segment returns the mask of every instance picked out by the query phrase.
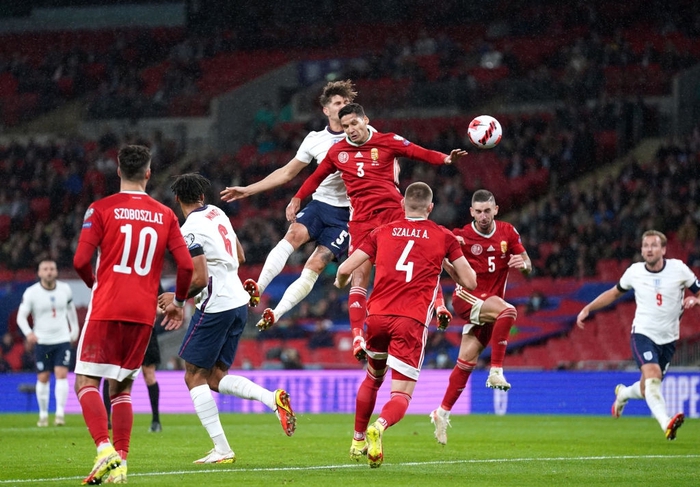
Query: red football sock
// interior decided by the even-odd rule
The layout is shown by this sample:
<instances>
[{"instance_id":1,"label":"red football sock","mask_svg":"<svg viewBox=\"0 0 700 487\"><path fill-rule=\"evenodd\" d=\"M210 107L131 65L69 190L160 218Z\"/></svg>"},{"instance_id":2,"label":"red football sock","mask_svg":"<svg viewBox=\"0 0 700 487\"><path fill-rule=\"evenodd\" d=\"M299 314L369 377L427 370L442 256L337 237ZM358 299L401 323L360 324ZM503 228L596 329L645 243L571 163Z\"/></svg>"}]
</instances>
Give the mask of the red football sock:
<instances>
[{"instance_id":1,"label":"red football sock","mask_svg":"<svg viewBox=\"0 0 700 487\"><path fill-rule=\"evenodd\" d=\"M367 308L366 304L367 298L367 290L361 287L356 286L351 288L348 297L348 302L349 320L352 329L357 328L364 329L364 325L367 314Z\"/></svg>"},{"instance_id":2,"label":"red football sock","mask_svg":"<svg viewBox=\"0 0 700 487\"><path fill-rule=\"evenodd\" d=\"M115 448L123 460L127 459L130 443L130 438L133 425L133 411L130 393L125 392L111 397L112 413L112 419L113 443Z\"/></svg>"},{"instance_id":3,"label":"red football sock","mask_svg":"<svg viewBox=\"0 0 700 487\"><path fill-rule=\"evenodd\" d=\"M458 359L456 364L450 376L447 390L446 391L441 406L445 410L450 411L460 396L466 385L470 375L476 366L475 362L469 362Z\"/></svg>"},{"instance_id":4,"label":"red football sock","mask_svg":"<svg viewBox=\"0 0 700 487\"><path fill-rule=\"evenodd\" d=\"M411 395L401 392L392 391L390 399L383 407L380 416L379 421L387 428L399 422L405 415L411 399Z\"/></svg>"},{"instance_id":5,"label":"red football sock","mask_svg":"<svg viewBox=\"0 0 700 487\"><path fill-rule=\"evenodd\" d=\"M78 398L86 425L94 441L96 446L109 441L109 433L107 425L107 415L100 391L94 386L84 386L77 392Z\"/></svg>"},{"instance_id":6,"label":"red football sock","mask_svg":"<svg viewBox=\"0 0 700 487\"><path fill-rule=\"evenodd\" d=\"M355 428L355 432L364 433L368 425L376 403L377 393L383 381L383 377L379 378L372 376L368 370L365 378L359 387L356 398Z\"/></svg>"},{"instance_id":7,"label":"red football sock","mask_svg":"<svg viewBox=\"0 0 700 487\"><path fill-rule=\"evenodd\" d=\"M517 311L513 308L509 307L502 311L497 317L493 327L491 342L492 351L491 356L491 367L502 367L506 353L508 337L512 326L517 316Z\"/></svg>"}]
</instances>

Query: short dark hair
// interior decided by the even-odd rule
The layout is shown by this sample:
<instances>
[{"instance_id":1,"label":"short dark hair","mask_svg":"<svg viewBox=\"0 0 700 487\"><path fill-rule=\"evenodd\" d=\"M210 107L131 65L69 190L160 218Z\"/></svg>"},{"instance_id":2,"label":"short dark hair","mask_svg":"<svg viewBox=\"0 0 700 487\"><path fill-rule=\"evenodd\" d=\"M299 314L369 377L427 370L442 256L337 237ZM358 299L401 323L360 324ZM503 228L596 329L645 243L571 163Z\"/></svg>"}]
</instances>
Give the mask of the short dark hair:
<instances>
[{"instance_id":1,"label":"short dark hair","mask_svg":"<svg viewBox=\"0 0 700 487\"><path fill-rule=\"evenodd\" d=\"M429 185L423 182L414 182L407 187L405 191L404 204L407 210L414 211L424 210L428 209L433 199L433 193Z\"/></svg>"},{"instance_id":2,"label":"short dark hair","mask_svg":"<svg viewBox=\"0 0 700 487\"><path fill-rule=\"evenodd\" d=\"M354 103L350 103L345 106L339 111L338 115L339 119L347 115L353 114L362 117L366 117L365 112L363 108L360 104Z\"/></svg>"},{"instance_id":3,"label":"short dark hair","mask_svg":"<svg viewBox=\"0 0 700 487\"><path fill-rule=\"evenodd\" d=\"M481 203L492 202L495 206L495 197L490 191L483 189L475 191L472 197L472 206L474 203L483 202Z\"/></svg>"},{"instance_id":4,"label":"short dark hair","mask_svg":"<svg viewBox=\"0 0 700 487\"><path fill-rule=\"evenodd\" d=\"M332 97L339 96L348 99L351 103L357 95L352 81L349 79L342 81L333 81L326 84L319 98L319 101L322 107L327 106L331 101Z\"/></svg>"},{"instance_id":5,"label":"short dark hair","mask_svg":"<svg viewBox=\"0 0 700 487\"><path fill-rule=\"evenodd\" d=\"M175 180L171 185L171 189L181 202L187 204L197 203L200 199L207 191L211 184L207 178L197 173L188 173L176 176Z\"/></svg>"},{"instance_id":6,"label":"short dark hair","mask_svg":"<svg viewBox=\"0 0 700 487\"><path fill-rule=\"evenodd\" d=\"M121 148L118 154L118 162L121 175L122 178L129 181L140 181L144 179L150 164L151 158L150 150L146 147L141 145L128 145Z\"/></svg>"}]
</instances>

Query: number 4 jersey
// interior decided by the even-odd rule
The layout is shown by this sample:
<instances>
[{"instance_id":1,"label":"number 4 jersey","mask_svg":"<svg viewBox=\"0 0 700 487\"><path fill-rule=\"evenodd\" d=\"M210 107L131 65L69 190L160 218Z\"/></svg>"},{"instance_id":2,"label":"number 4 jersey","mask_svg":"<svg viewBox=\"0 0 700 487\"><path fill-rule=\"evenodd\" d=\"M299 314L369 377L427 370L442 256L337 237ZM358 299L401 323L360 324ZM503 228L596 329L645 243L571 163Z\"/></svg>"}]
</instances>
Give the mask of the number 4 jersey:
<instances>
[{"instance_id":1,"label":"number 4 jersey","mask_svg":"<svg viewBox=\"0 0 700 487\"><path fill-rule=\"evenodd\" d=\"M155 319L158 293L166 247L172 254L174 249L186 246L179 228L178 219L172 210L143 192L133 191L123 191L94 202L87 210L83 222L79 246L82 242L98 248L95 276L90 303L86 320L122 321L152 325Z\"/></svg>"},{"instance_id":2,"label":"number 4 jersey","mask_svg":"<svg viewBox=\"0 0 700 487\"><path fill-rule=\"evenodd\" d=\"M228 218L221 209L212 205L206 205L189 213L181 231L192 257L203 254L206 259L209 277L208 284L195 298L196 305L201 311L210 313L230 310L247 304L250 297L243 287L238 274L239 263L236 243L237 237Z\"/></svg>"},{"instance_id":3,"label":"number 4 jersey","mask_svg":"<svg viewBox=\"0 0 700 487\"><path fill-rule=\"evenodd\" d=\"M446 257L451 263L463 256L458 242L454 235L443 227L429 220L421 219L404 219L378 227L360 245L358 249L368 254L375 265L375 285L368 302L369 315L386 315L410 317L427 326L433 314L433 305L437 292L443 261Z\"/></svg>"}]
</instances>

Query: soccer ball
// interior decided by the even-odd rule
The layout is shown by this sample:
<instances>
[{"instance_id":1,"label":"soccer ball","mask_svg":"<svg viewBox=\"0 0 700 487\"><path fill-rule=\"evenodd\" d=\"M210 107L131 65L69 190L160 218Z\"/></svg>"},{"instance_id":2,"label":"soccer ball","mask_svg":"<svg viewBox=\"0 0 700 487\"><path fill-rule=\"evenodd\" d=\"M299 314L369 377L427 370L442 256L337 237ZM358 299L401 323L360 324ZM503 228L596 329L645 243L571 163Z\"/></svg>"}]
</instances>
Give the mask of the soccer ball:
<instances>
[{"instance_id":1,"label":"soccer ball","mask_svg":"<svg viewBox=\"0 0 700 487\"><path fill-rule=\"evenodd\" d=\"M500 123L494 118L488 115L482 115L475 118L470 122L468 130L468 137L471 143L478 148L487 149L495 147L500 141L502 137L502 129Z\"/></svg>"}]
</instances>

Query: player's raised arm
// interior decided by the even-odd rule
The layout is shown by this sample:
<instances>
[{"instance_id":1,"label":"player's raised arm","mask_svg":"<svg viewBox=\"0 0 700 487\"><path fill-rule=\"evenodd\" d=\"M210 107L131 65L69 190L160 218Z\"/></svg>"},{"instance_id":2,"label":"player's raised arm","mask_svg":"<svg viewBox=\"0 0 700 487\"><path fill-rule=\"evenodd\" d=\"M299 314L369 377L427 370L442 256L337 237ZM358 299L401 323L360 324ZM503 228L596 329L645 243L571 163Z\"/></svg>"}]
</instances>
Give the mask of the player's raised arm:
<instances>
[{"instance_id":1,"label":"player's raised arm","mask_svg":"<svg viewBox=\"0 0 700 487\"><path fill-rule=\"evenodd\" d=\"M445 164L450 164L457 163L460 159L468 154L469 153L465 150L459 149L453 149L444 161Z\"/></svg>"},{"instance_id":2,"label":"player's raised arm","mask_svg":"<svg viewBox=\"0 0 700 487\"><path fill-rule=\"evenodd\" d=\"M335 166L326 158L322 161L321 161L315 171L306 180L294 196L294 198L297 198L302 201L311 195L323 181L327 177L335 172L336 170Z\"/></svg>"},{"instance_id":3,"label":"player's raised arm","mask_svg":"<svg viewBox=\"0 0 700 487\"><path fill-rule=\"evenodd\" d=\"M261 180L247 186L241 186L227 187L220 193L222 201L229 202L245 198L277 187L287 183L300 173L302 169L309 165L295 158L293 158L285 165L277 169Z\"/></svg>"},{"instance_id":4,"label":"player's raised arm","mask_svg":"<svg viewBox=\"0 0 700 487\"><path fill-rule=\"evenodd\" d=\"M620 297L626 293L620 290L617 285L616 286L602 293L598 296L581 310L577 317L577 326L582 329L584 328L584 320L589 316L590 312L595 311L611 304Z\"/></svg>"}]
</instances>

